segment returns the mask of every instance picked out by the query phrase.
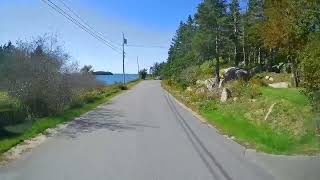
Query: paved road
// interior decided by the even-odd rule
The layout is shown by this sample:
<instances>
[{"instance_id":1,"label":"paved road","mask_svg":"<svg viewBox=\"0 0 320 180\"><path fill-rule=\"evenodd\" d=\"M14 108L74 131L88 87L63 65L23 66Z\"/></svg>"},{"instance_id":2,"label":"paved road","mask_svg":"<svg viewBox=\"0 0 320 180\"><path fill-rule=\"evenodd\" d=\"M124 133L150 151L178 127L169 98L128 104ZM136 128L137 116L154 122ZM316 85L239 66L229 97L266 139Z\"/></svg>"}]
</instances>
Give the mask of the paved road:
<instances>
[{"instance_id":1,"label":"paved road","mask_svg":"<svg viewBox=\"0 0 320 180\"><path fill-rule=\"evenodd\" d=\"M146 81L139 84L131 90L115 98L111 102L107 103L75 120L57 136L50 138L31 152L26 154L21 158L0 169L0 180L134 180L244 180L275 179L272 173L256 164L245 155L246 151L243 147L225 138L217 133L215 129L203 124L188 111L179 105L167 94L161 89L159 81Z\"/></svg>"}]
</instances>

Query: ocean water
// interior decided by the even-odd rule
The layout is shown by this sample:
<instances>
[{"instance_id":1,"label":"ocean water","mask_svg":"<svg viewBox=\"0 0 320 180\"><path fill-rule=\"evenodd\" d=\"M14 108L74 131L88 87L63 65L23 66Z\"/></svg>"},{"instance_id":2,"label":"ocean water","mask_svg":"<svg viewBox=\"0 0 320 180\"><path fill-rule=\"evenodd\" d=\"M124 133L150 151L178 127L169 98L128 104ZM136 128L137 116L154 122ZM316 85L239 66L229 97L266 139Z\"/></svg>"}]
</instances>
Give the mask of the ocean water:
<instances>
[{"instance_id":1,"label":"ocean water","mask_svg":"<svg viewBox=\"0 0 320 180\"><path fill-rule=\"evenodd\" d=\"M110 85L116 83L122 83L123 81L123 75L121 74L115 74L113 75L96 75L96 79L106 84L106 85ZM127 74L125 75L126 79L126 83L127 82L138 79L140 77L136 74Z\"/></svg>"}]
</instances>

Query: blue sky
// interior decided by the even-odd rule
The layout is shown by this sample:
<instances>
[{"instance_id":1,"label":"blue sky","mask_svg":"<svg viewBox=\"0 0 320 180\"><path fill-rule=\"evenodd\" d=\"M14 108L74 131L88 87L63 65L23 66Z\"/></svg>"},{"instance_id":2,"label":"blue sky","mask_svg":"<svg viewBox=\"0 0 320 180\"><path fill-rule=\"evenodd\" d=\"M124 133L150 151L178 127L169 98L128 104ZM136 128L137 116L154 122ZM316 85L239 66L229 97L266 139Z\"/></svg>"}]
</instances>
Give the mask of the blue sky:
<instances>
[{"instance_id":1,"label":"blue sky","mask_svg":"<svg viewBox=\"0 0 320 180\"><path fill-rule=\"evenodd\" d=\"M133 44L149 46L156 45L169 47L172 38L181 20L185 20L189 14L194 14L197 6L202 0L96 0L63 0L96 30L102 33L109 40L118 44L121 43L122 32L125 34L129 44ZM77 27L52 9L40 0L0 0L1 23L0 34L0 43L3 44L9 40L13 41L20 40L30 40L34 37L48 33L52 33L57 34L60 42L72 57L72 59L78 61L81 66L88 64L93 65L95 70L107 70L113 72L122 72L122 56L108 47L98 41L82 30ZM126 47L127 54L126 61L126 72L131 73L137 73L137 68L136 59L139 55L140 65L141 68L148 68L155 62L164 61L167 57L167 53L168 49L162 48L146 48ZM62 6L58 0L51 0L54 2Z\"/></svg>"}]
</instances>

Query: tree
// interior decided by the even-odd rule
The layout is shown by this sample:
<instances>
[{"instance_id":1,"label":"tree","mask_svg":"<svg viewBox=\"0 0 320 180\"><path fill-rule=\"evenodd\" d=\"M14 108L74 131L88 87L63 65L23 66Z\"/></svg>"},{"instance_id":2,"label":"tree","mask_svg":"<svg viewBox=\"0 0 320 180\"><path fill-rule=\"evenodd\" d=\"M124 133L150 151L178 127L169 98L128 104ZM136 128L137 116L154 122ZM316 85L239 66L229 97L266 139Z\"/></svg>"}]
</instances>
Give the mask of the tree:
<instances>
[{"instance_id":1,"label":"tree","mask_svg":"<svg viewBox=\"0 0 320 180\"><path fill-rule=\"evenodd\" d=\"M166 76L177 77L180 72L184 69L190 64L194 63L194 57L191 51L190 52L191 46L192 38L194 35L195 27L193 18L190 15L186 23L182 22L181 22L177 31L173 39L172 40L172 44L169 50L168 55L168 62L169 66L167 68Z\"/></svg>"},{"instance_id":2,"label":"tree","mask_svg":"<svg viewBox=\"0 0 320 180\"><path fill-rule=\"evenodd\" d=\"M309 92L316 92L320 90L320 70L319 72L320 66L320 34L313 35L314 39L310 44L308 44L306 48L301 52L299 57L302 61L300 66L302 74L302 84L306 89Z\"/></svg>"},{"instance_id":3,"label":"tree","mask_svg":"<svg viewBox=\"0 0 320 180\"><path fill-rule=\"evenodd\" d=\"M298 52L304 47L308 40L308 36L318 30L319 18L319 11L316 9L320 7L318 1L314 0L281 0L277 1L271 0L266 0L265 5L265 14L267 19L263 26L263 31L262 33L265 47L278 50L283 54L287 55L287 61L292 64L292 71L294 79L295 86L299 86L299 80L297 68L299 62L297 58Z\"/></svg>"},{"instance_id":4,"label":"tree","mask_svg":"<svg viewBox=\"0 0 320 180\"><path fill-rule=\"evenodd\" d=\"M81 73L86 74L92 74L94 70L93 71L93 66L91 65L84 65L80 70Z\"/></svg>"},{"instance_id":5,"label":"tree","mask_svg":"<svg viewBox=\"0 0 320 180\"><path fill-rule=\"evenodd\" d=\"M207 36L207 46L209 51L211 51L210 47L214 47L214 51L207 56L207 60L215 58L217 60L216 63L214 72L217 82L221 81L220 80L219 72L220 66L219 68L220 63L219 61L220 55L220 50L223 49L221 42L221 36L225 35L224 34L223 31L226 27L225 24L227 19L226 12L225 2L220 0L205 0L198 6L198 10L195 16L199 29L198 33L205 33ZM199 47L205 48L203 44ZM197 41L201 42L201 40Z\"/></svg>"},{"instance_id":6,"label":"tree","mask_svg":"<svg viewBox=\"0 0 320 180\"><path fill-rule=\"evenodd\" d=\"M139 71L139 75L141 79L145 80L147 76L147 69L143 68L145 69L143 69Z\"/></svg>"},{"instance_id":7,"label":"tree","mask_svg":"<svg viewBox=\"0 0 320 180\"><path fill-rule=\"evenodd\" d=\"M238 66L241 59L240 46L240 12L239 1L237 0L232 0L230 7L231 15L232 15L233 25L233 34L232 38L234 43L234 52L235 62L235 66Z\"/></svg>"},{"instance_id":8,"label":"tree","mask_svg":"<svg viewBox=\"0 0 320 180\"><path fill-rule=\"evenodd\" d=\"M246 44L249 50L248 59L248 63L252 63L254 65L258 64L259 65L263 64L262 63L262 54L263 42L262 37L260 32L262 28L261 29L262 24L265 19L264 12L264 0L249 0L246 14L244 16L244 26L245 30L244 37L246 41Z\"/></svg>"}]
</instances>

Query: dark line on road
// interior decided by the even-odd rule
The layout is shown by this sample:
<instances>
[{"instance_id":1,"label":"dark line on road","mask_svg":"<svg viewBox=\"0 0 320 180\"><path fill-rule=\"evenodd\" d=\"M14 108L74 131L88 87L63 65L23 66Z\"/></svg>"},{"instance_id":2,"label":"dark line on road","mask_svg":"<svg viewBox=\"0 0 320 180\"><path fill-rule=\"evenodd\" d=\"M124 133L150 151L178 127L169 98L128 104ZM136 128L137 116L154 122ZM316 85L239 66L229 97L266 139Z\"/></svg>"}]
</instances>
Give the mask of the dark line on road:
<instances>
[{"instance_id":1,"label":"dark line on road","mask_svg":"<svg viewBox=\"0 0 320 180\"><path fill-rule=\"evenodd\" d=\"M204 162L208 168L212 175L216 177L216 174L212 168L204 157L199 150L195 143L192 139L191 136L192 135L192 136L200 146L201 148L216 166L227 180L232 180L232 179L217 160L208 150L204 145L203 143L195 133L186 121L181 115L176 108L174 104L168 95L164 95L167 102L168 103L170 108L180 120L179 122L182 126L185 132L189 138L191 142L196 149L201 158ZM191 135L188 133L188 131L192 134Z\"/></svg>"}]
</instances>

